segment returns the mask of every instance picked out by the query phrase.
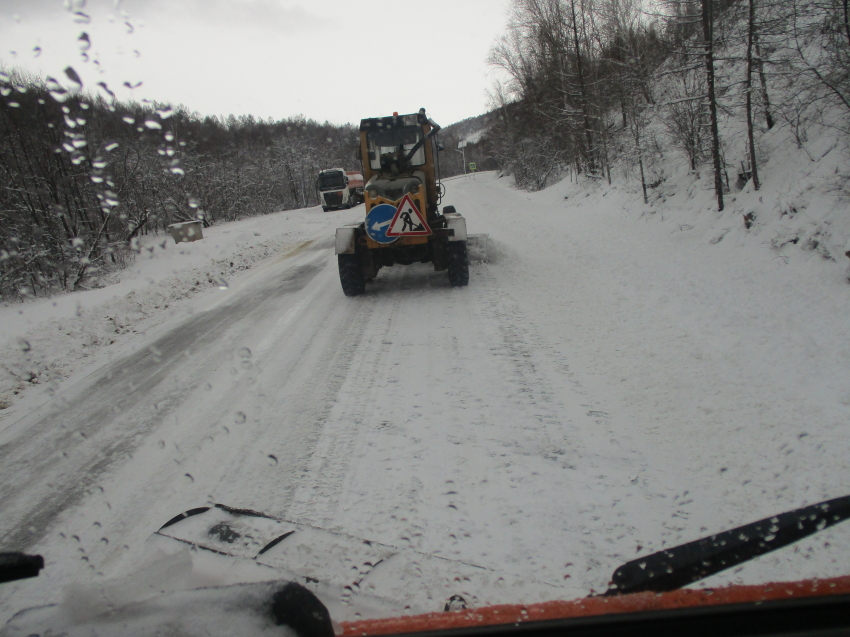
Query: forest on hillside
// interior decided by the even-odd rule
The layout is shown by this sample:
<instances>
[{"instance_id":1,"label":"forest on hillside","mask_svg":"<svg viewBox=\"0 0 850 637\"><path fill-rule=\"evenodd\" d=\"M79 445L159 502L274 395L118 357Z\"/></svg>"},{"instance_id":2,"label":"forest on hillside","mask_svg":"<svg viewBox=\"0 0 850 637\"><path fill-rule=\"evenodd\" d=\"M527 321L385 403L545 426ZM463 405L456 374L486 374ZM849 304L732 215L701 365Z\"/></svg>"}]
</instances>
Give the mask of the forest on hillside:
<instances>
[{"instance_id":1,"label":"forest on hillside","mask_svg":"<svg viewBox=\"0 0 850 637\"><path fill-rule=\"evenodd\" d=\"M839 138L850 133L850 10L846 0L664 0L651 4L633 0L513 0L507 30L491 50L490 61L507 79L493 88L493 109L500 115L482 138L496 164L513 173L520 188L541 189L570 173L611 181L613 171L641 181L643 196L664 177L654 169L661 154L676 151L693 170L704 164L710 167L719 211L732 183L741 178L759 189L760 136L776 126L788 127L800 147L804 147L811 126L831 127Z\"/></svg>"},{"instance_id":2,"label":"forest on hillside","mask_svg":"<svg viewBox=\"0 0 850 637\"><path fill-rule=\"evenodd\" d=\"M200 116L185 109L158 104L127 104L65 88L76 79L71 68L65 86L51 77L45 82L13 72L0 75L0 297L12 299L83 288L99 273L123 267L139 250L139 235L160 231L176 221L201 220L205 226L246 216L317 205L316 176L319 170L333 166L358 169L356 127L323 124L301 117L265 122L249 116L221 118Z\"/></svg>"}]
</instances>

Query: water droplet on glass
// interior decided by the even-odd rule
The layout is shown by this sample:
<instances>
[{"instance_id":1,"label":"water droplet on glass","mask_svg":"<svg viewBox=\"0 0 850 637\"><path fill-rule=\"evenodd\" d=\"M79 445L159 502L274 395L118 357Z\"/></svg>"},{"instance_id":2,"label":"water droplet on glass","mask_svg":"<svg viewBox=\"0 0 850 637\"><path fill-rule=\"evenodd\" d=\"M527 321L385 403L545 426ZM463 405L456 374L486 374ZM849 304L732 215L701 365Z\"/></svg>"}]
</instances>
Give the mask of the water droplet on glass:
<instances>
[{"instance_id":1,"label":"water droplet on glass","mask_svg":"<svg viewBox=\"0 0 850 637\"><path fill-rule=\"evenodd\" d=\"M238 411L234 416L234 420L235 424L242 424L246 422L247 418L245 413L240 411Z\"/></svg>"},{"instance_id":2,"label":"water droplet on glass","mask_svg":"<svg viewBox=\"0 0 850 637\"><path fill-rule=\"evenodd\" d=\"M129 81L125 81L123 84L125 87L131 90L137 88L142 85L142 82L140 81L134 84L130 83Z\"/></svg>"},{"instance_id":3,"label":"water droplet on glass","mask_svg":"<svg viewBox=\"0 0 850 637\"><path fill-rule=\"evenodd\" d=\"M127 116L125 116L121 118L125 123L130 124L134 124L135 120L133 117Z\"/></svg>"},{"instance_id":4,"label":"water droplet on glass","mask_svg":"<svg viewBox=\"0 0 850 637\"><path fill-rule=\"evenodd\" d=\"M173 109L170 107L166 107L158 110L156 112L161 119L166 119L170 117L173 113Z\"/></svg>"},{"instance_id":5,"label":"water droplet on glass","mask_svg":"<svg viewBox=\"0 0 850 637\"><path fill-rule=\"evenodd\" d=\"M169 131L164 134L164 139L169 142L173 141L174 137L173 132Z\"/></svg>"},{"instance_id":6,"label":"water droplet on glass","mask_svg":"<svg viewBox=\"0 0 850 637\"><path fill-rule=\"evenodd\" d=\"M238 350L238 353L239 357L244 358L246 359L251 357L252 355L251 351L248 347L243 347Z\"/></svg>"},{"instance_id":7,"label":"water droplet on glass","mask_svg":"<svg viewBox=\"0 0 850 637\"><path fill-rule=\"evenodd\" d=\"M216 277L215 282L219 289L223 290L228 289L229 285L228 285L227 281L220 277Z\"/></svg>"},{"instance_id":8,"label":"water droplet on glass","mask_svg":"<svg viewBox=\"0 0 850 637\"><path fill-rule=\"evenodd\" d=\"M86 32L82 32L77 40L79 49L82 51L88 51L91 46L91 42L89 36Z\"/></svg>"},{"instance_id":9,"label":"water droplet on glass","mask_svg":"<svg viewBox=\"0 0 850 637\"><path fill-rule=\"evenodd\" d=\"M278 464L278 460L276 456L271 454L270 454L266 457L268 458L270 462L268 463L272 466L274 466Z\"/></svg>"},{"instance_id":10,"label":"water droplet on glass","mask_svg":"<svg viewBox=\"0 0 850 637\"><path fill-rule=\"evenodd\" d=\"M83 82L77 73L72 67L69 66L64 69L65 76L66 75L70 81L82 88Z\"/></svg>"},{"instance_id":11,"label":"water droplet on glass","mask_svg":"<svg viewBox=\"0 0 850 637\"><path fill-rule=\"evenodd\" d=\"M145 125L148 129L155 130L160 130L163 128L162 127L159 123L154 120L147 120L145 121Z\"/></svg>"},{"instance_id":12,"label":"water droplet on glass","mask_svg":"<svg viewBox=\"0 0 850 637\"><path fill-rule=\"evenodd\" d=\"M164 440L159 440L158 445L158 446L160 449L164 449L166 446L166 444Z\"/></svg>"},{"instance_id":13,"label":"water droplet on glass","mask_svg":"<svg viewBox=\"0 0 850 637\"><path fill-rule=\"evenodd\" d=\"M41 47L37 46L33 48L34 57L38 57L41 55L42 51Z\"/></svg>"},{"instance_id":14,"label":"water droplet on glass","mask_svg":"<svg viewBox=\"0 0 850 637\"><path fill-rule=\"evenodd\" d=\"M192 483L194 482L194 479L192 475L188 473L184 474L184 478L185 478L187 482Z\"/></svg>"},{"instance_id":15,"label":"water droplet on glass","mask_svg":"<svg viewBox=\"0 0 850 637\"><path fill-rule=\"evenodd\" d=\"M107 545L109 544L109 540L105 537L103 537L100 539L100 543L102 543L103 545Z\"/></svg>"},{"instance_id":16,"label":"water droplet on glass","mask_svg":"<svg viewBox=\"0 0 850 637\"><path fill-rule=\"evenodd\" d=\"M170 168L170 172L176 175L181 176L185 175L185 173L183 169L178 166L174 166Z\"/></svg>"},{"instance_id":17,"label":"water droplet on glass","mask_svg":"<svg viewBox=\"0 0 850 637\"><path fill-rule=\"evenodd\" d=\"M200 205L200 201L195 197L191 196L188 199L188 206L193 209L197 209Z\"/></svg>"},{"instance_id":18,"label":"water droplet on glass","mask_svg":"<svg viewBox=\"0 0 850 637\"><path fill-rule=\"evenodd\" d=\"M104 147L104 149L108 152L113 150L119 146L118 142L108 142Z\"/></svg>"}]
</instances>

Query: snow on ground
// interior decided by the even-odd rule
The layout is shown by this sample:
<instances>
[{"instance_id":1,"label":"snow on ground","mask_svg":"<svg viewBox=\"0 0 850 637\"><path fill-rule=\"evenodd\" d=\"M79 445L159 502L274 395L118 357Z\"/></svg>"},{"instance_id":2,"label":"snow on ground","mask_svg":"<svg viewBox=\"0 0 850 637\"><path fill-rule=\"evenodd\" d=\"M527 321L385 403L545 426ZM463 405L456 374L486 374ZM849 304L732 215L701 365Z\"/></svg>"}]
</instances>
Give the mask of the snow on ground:
<instances>
[{"instance_id":1,"label":"snow on ground","mask_svg":"<svg viewBox=\"0 0 850 637\"><path fill-rule=\"evenodd\" d=\"M192 298L209 296L228 286L230 281L270 256L324 236L328 219L347 222L352 215L348 211L329 213L319 220L316 207L251 218L205 229L203 241L175 244L169 235L146 235L141 238L139 253L131 266L113 275L117 282L97 289L27 302L0 305L0 404L0 427L16 410L5 411L38 386L47 386L51 392L58 388L58 383L104 350L114 350L172 318L192 311Z\"/></svg>"},{"instance_id":2,"label":"snow on ground","mask_svg":"<svg viewBox=\"0 0 850 637\"><path fill-rule=\"evenodd\" d=\"M840 201L823 186L828 160L791 184L792 156L767 169L762 193L739 192L724 213L715 212L705 181L684 173L670 179L646 206L633 186L562 182L535 195L519 191L491 172L447 181L446 200L467 216L470 231L489 233L491 261L473 264L468 288L454 289L427 264L384 269L362 298L341 294L332 247L333 227L357 213L290 212L219 227L209 237L230 236L221 256L208 249L183 262L167 249L150 260L167 278L133 289L142 306L126 323L132 330L110 358L103 347L90 365L70 361L82 345L72 334L57 363L80 371L45 394L13 404L0 428L0 483L5 495L0 530L6 547L43 553L48 564L41 577L0 588L2 614L100 587L142 569L173 563L161 590L288 577L314 577L337 622L367 615L438 610L456 593L474 605L573 598L604 589L615 567L636 556L846 492L850 382L850 291L839 247L849 238ZM237 560L194 551L153 532L179 512L215 503L260 511L275 519L264 524L296 531L265 558ZM850 573L850 527L840 526L703 583L708 586ZM72 295L92 299L79 316L49 316L26 336L33 357L48 358L58 320L84 327L114 302L129 315L125 288ZM272 254L238 277L224 267L239 241ZM159 288L191 289L200 272L230 283L183 301L156 296ZM806 239L829 227L825 254ZM746 228L742 216L758 205L754 226ZM77 306L63 297L50 313ZM802 240L780 245L796 227Z\"/></svg>"}]
</instances>

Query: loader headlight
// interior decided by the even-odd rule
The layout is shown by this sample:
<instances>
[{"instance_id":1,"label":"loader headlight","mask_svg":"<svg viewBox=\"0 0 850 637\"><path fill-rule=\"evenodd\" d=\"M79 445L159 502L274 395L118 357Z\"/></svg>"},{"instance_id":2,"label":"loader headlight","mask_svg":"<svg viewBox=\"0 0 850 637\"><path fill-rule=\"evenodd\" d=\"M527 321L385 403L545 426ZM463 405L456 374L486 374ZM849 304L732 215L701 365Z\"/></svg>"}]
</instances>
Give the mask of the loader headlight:
<instances>
[{"instance_id":1,"label":"loader headlight","mask_svg":"<svg viewBox=\"0 0 850 637\"><path fill-rule=\"evenodd\" d=\"M418 193L419 191L419 185L417 184L412 184L408 189L408 193L414 195Z\"/></svg>"},{"instance_id":2,"label":"loader headlight","mask_svg":"<svg viewBox=\"0 0 850 637\"><path fill-rule=\"evenodd\" d=\"M370 198L374 199L378 197L378 190L375 188L370 188L366 190Z\"/></svg>"}]
</instances>

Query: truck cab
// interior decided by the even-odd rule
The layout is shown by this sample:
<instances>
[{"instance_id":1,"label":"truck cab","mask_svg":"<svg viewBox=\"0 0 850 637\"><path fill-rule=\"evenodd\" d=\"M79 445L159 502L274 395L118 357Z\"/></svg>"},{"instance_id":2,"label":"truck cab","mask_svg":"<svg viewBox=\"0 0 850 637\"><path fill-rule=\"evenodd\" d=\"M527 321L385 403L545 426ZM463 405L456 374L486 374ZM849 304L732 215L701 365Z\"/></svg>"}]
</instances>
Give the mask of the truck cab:
<instances>
[{"instance_id":1,"label":"truck cab","mask_svg":"<svg viewBox=\"0 0 850 637\"><path fill-rule=\"evenodd\" d=\"M320 172L317 179L317 187L323 211L334 210L344 208L350 208L362 202L363 192L363 183L362 176L356 172L346 171L342 168L332 168Z\"/></svg>"}]
</instances>

